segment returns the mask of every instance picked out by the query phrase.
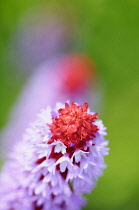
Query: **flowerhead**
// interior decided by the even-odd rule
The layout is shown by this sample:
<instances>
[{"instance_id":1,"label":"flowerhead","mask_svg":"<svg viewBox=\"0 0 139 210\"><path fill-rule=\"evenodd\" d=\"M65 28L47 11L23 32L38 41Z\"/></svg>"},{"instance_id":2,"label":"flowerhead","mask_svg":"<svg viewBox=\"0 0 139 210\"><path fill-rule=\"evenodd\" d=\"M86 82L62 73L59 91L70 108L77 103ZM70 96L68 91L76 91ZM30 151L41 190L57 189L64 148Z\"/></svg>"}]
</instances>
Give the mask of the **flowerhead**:
<instances>
[{"instance_id":1,"label":"flowerhead","mask_svg":"<svg viewBox=\"0 0 139 210\"><path fill-rule=\"evenodd\" d=\"M100 120L97 120L97 113L93 113L89 111L87 102L81 106L74 103L66 103L64 104L57 104L55 109L48 108L41 111L37 119L26 132L23 141L16 145L15 146L12 158L6 165L1 177L1 183L2 187L0 191L0 195L2 199L0 206L0 210L4 207L8 210L12 209L16 210L20 209L33 209L50 210L51 208L57 210L77 210L81 209L85 202L83 195L84 193L88 193L95 187L98 177L102 175L102 171L105 167L104 158L102 157L108 154L107 141L103 138L106 135L105 128ZM11 173L8 172L10 169Z\"/></svg>"}]
</instances>

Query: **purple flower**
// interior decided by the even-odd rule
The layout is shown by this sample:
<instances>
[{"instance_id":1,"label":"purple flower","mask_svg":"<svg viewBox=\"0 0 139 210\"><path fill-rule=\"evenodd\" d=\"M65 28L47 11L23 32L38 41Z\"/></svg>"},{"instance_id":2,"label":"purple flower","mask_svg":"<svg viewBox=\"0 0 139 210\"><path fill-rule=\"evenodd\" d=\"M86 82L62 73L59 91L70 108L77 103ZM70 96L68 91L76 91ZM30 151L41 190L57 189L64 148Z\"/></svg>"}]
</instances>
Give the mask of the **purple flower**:
<instances>
[{"instance_id":1,"label":"purple flower","mask_svg":"<svg viewBox=\"0 0 139 210\"><path fill-rule=\"evenodd\" d=\"M65 55L58 59L41 64L31 76L20 94L20 96L11 111L7 124L4 128L0 133L1 144L1 148L0 154L2 158L6 158L7 151L9 152L12 145L21 140L25 129L30 125L28 124L36 119L36 114L43 108L49 105L54 107L56 102L59 101L64 102L70 99L70 101L75 101L81 104L85 101L89 101L90 107L93 103L93 107L98 107L98 103L99 93L97 89L98 82L96 82L96 76L94 70L93 64L89 58L85 55L81 54L68 54L70 55Z\"/></svg>"},{"instance_id":2,"label":"purple flower","mask_svg":"<svg viewBox=\"0 0 139 210\"><path fill-rule=\"evenodd\" d=\"M7 162L1 175L0 184L0 195L1 199L0 206L0 210L6 209L7 210L17 210L21 209L26 210L48 210L52 209L59 210L78 210L82 208L85 203L83 196L84 193L88 193L95 187L98 177L102 175L102 171L106 166L104 162L104 156L108 154L108 148L106 147L108 143L104 138L106 134L105 129L103 126L102 121L96 119L98 114L89 112L87 103L81 106L74 103L69 104L69 103L62 104L58 103L53 111L49 106L47 109L42 110L37 119L26 132L22 141L15 145L14 149L9 162Z\"/></svg>"}]
</instances>

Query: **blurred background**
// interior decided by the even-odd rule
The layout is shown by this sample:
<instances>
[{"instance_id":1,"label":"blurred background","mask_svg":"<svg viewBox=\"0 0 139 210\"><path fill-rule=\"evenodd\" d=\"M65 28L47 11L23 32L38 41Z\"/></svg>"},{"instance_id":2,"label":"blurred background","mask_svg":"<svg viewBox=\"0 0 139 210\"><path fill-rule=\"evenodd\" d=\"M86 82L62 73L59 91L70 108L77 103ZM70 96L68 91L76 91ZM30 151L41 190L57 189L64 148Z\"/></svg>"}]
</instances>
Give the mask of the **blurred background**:
<instances>
[{"instance_id":1,"label":"blurred background","mask_svg":"<svg viewBox=\"0 0 139 210\"><path fill-rule=\"evenodd\" d=\"M44 62L51 64L57 62L65 56L73 54L83 54L89 58L93 63L95 67L92 68L92 77L95 77L97 94L92 97L100 98L99 102L94 101L99 107L99 118L103 119L104 123L108 128L108 135L107 139L110 140L110 155L105 158L108 167L104 172L104 176L100 178L97 186L88 197L88 202L84 210L139 210L139 135L138 129L139 101L139 51L139 1L135 0L96 0L84 0L80 1L76 0L72 0L68 1L60 0L35 1L29 0L20 1L16 0L1 0L0 5L0 102L0 129L2 130L6 124L13 105L16 101L29 78L33 75L37 68ZM94 92L93 85L92 92ZM96 73L94 74L94 68Z\"/></svg>"}]
</instances>

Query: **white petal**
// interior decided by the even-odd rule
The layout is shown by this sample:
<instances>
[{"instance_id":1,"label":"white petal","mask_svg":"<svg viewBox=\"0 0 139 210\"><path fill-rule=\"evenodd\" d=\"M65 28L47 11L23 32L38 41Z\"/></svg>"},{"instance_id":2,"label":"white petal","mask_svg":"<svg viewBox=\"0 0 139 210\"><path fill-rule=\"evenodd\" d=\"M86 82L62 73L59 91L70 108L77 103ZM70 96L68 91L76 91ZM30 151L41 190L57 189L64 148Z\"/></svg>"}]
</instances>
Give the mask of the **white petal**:
<instances>
[{"instance_id":1,"label":"white petal","mask_svg":"<svg viewBox=\"0 0 139 210\"><path fill-rule=\"evenodd\" d=\"M67 161L65 161L61 163L60 166L60 170L61 172L65 172L67 165Z\"/></svg>"}]
</instances>

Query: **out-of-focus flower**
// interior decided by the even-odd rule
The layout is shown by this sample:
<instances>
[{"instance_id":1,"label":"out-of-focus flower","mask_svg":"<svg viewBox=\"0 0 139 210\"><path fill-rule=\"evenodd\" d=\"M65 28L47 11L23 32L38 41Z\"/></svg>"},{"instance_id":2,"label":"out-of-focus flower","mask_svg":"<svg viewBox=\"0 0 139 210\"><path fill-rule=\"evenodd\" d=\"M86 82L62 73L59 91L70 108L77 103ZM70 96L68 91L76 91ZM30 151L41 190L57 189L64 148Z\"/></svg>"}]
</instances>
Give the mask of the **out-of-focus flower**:
<instances>
[{"instance_id":1,"label":"out-of-focus flower","mask_svg":"<svg viewBox=\"0 0 139 210\"><path fill-rule=\"evenodd\" d=\"M65 102L69 99L72 101L76 101L80 104L84 102L84 101L88 101L91 107L93 106L94 110L98 110L95 108L98 107L98 101L99 95L96 89L96 78L95 69L90 59L86 56L82 54L72 54L63 57L50 63L45 63L36 70L28 82L20 95L19 99L15 105L7 125L3 130L1 138L3 142L3 149L4 153L11 148L11 145L20 140L25 129L29 126L30 122L34 121L38 112L44 107L48 105L54 106L57 101Z\"/></svg>"},{"instance_id":2,"label":"out-of-focus flower","mask_svg":"<svg viewBox=\"0 0 139 210\"><path fill-rule=\"evenodd\" d=\"M48 108L41 111L38 118L26 132L23 141L21 141L16 145L12 154L11 160L7 162L1 175L0 184L0 196L1 200L0 205L0 210L6 209L7 210L20 210L18 209L27 210L48 210L52 209L59 210L80 210L86 202L82 195L85 193L89 193L95 186L98 177L102 175L102 171L105 167L104 156L108 154L108 148L106 147L108 143L104 138L106 129L100 120L96 120L98 114L89 111L87 102L81 106L74 103L68 103L62 104L58 103L55 109Z\"/></svg>"},{"instance_id":3,"label":"out-of-focus flower","mask_svg":"<svg viewBox=\"0 0 139 210\"><path fill-rule=\"evenodd\" d=\"M37 66L44 62L60 56L66 53L70 52L74 50L79 38L77 35L77 30L75 26L76 24L76 20L73 14L73 17L71 17L69 9L67 7L66 12L61 8L56 9L48 6L43 5L38 7L33 7L22 17L22 21L19 22L19 26L15 32L10 48L11 48L11 57L15 64L16 63L19 69L30 72L35 70Z\"/></svg>"}]
</instances>

